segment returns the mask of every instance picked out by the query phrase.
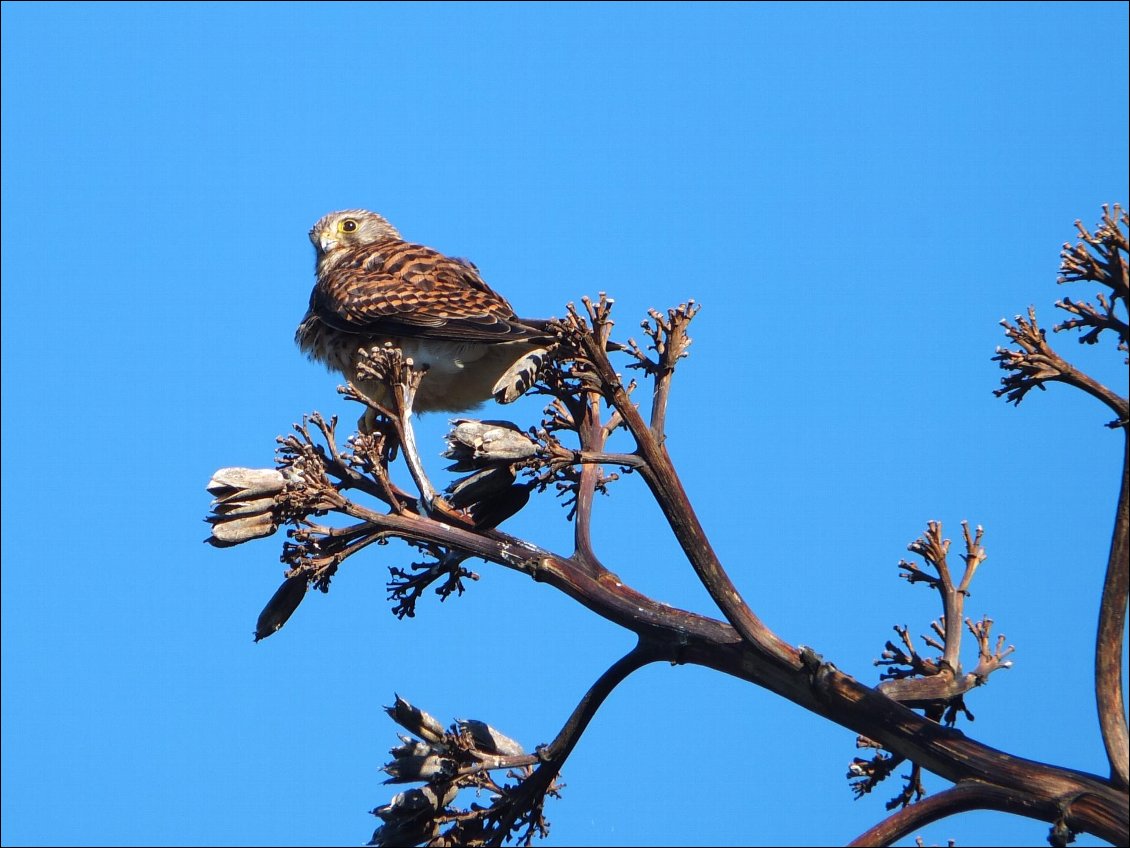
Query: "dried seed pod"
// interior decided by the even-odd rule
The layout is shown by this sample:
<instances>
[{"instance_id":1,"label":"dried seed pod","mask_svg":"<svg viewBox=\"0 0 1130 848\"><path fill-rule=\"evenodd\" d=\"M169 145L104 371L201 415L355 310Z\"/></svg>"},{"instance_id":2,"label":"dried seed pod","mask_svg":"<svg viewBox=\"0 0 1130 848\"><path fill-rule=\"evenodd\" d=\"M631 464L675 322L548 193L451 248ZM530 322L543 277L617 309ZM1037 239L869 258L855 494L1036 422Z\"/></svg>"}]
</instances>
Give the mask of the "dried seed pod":
<instances>
[{"instance_id":1,"label":"dried seed pod","mask_svg":"<svg viewBox=\"0 0 1130 848\"><path fill-rule=\"evenodd\" d=\"M447 487L448 499L455 507L462 509L478 501L494 497L509 489L516 477L508 465L486 467L485 468L455 481Z\"/></svg>"},{"instance_id":2,"label":"dried seed pod","mask_svg":"<svg viewBox=\"0 0 1130 848\"><path fill-rule=\"evenodd\" d=\"M473 520L476 529L481 530L492 529L521 510L528 503L530 496L530 488L525 485L517 484L512 486L507 490L490 498L478 501L468 506L466 510Z\"/></svg>"},{"instance_id":3,"label":"dried seed pod","mask_svg":"<svg viewBox=\"0 0 1130 848\"><path fill-rule=\"evenodd\" d=\"M389 716L401 726L428 742L437 742L443 739L445 734L443 725L429 714L414 706L396 694L394 706L384 708Z\"/></svg>"},{"instance_id":4,"label":"dried seed pod","mask_svg":"<svg viewBox=\"0 0 1130 848\"><path fill-rule=\"evenodd\" d=\"M433 750L427 750L427 753L396 756L394 760L381 769L390 775L385 784L422 781L435 782L449 779L455 775L456 765L454 761Z\"/></svg>"},{"instance_id":5,"label":"dried seed pod","mask_svg":"<svg viewBox=\"0 0 1130 848\"><path fill-rule=\"evenodd\" d=\"M229 467L216 470L206 488L208 492L214 495L218 501L229 500L236 496L243 499L275 495L282 491L286 483L286 478L283 473L277 469L254 469L239 467Z\"/></svg>"},{"instance_id":6,"label":"dried seed pod","mask_svg":"<svg viewBox=\"0 0 1130 848\"><path fill-rule=\"evenodd\" d=\"M299 574L286 579L268 602L258 618L255 633L255 643L278 631L292 615L306 594L308 581L305 575Z\"/></svg>"},{"instance_id":7,"label":"dried seed pod","mask_svg":"<svg viewBox=\"0 0 1130 848\"><path fill-rule=\"evenodd\" d=\"M519 756L525 754L523 747L517 742L486 723L478 720L462 719L457 719L457 724L461 732L470 736L476 749L481 752L507 756Z\"/></svg>"},{"instance_id":8,"label":"dried seed pod","mask_svg":"<svg viewBox=\"0 0 1130 848\"><path fill-rule=\"evenodd\" d=\"M270 512L234 518L226 518L217 515L209 516L206 520L213 524L211 534L205 541L216 547L230 547L253 539L265 537L273 534L277 528L274 517Z\"/></svg>"},{"instance_id":9,"label":"dried seed pod","mask_svg":"<svg viewBox=\"0 0 1130 848\"><path fill-rule=\"evenodd\" d=\"M443 455L462 463L475 463L472 467L495 462L512 462L529 458L537 452L537 445L514 424L506 421L484 421L469 419L455 419L453 428L446 436L448 447Z\"/></svg>"}]
</instances>

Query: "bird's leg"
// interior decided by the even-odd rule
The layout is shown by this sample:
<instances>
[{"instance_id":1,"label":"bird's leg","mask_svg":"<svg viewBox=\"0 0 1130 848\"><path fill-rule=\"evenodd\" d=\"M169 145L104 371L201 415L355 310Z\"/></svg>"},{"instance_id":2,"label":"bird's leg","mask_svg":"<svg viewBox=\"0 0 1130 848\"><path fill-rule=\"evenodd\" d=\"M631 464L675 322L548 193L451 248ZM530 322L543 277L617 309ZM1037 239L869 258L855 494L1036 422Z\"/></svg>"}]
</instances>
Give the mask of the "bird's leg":
<instances>
[{"instance_id":1,"label":"bird's leg","mask_svg":"<svg viewBox=\"0 0 1130 848\"><path fill-rule=\"evenodd\" d=\"M412 359L404 357L397 348L374 348L365 352L359 364L359 374L367 379L379 378L390 402L391 409L368 400L369 412L374 412L373 424L368 425L368 411L358 425L379 427L376 412L383 413L395 427L397 439L410 473L420 494L419 504L422 514L460 524L466 524L468 519L452 507L438 494L428 478L419 455L411 419L413 406L417 391L426 372L414 369Z\"/></svg>"},{"instance_id":2,"label":"bird's leg","mask_svg":"<svg viewBox=\"0 0 1130 848\"><path fill-rule=\"evenodd\" d=\"M465 525L471 523L468 517L451 506L443 497L438 495L427 476L417 450L411 418L412 408L416 393L425 372L412 369L412 359L406 359L402 379L391 384L403 456L421 496L418 503L422 514L450 524Z\"/></svg>"},{"instance_id":3,"label":"bird's leg","mask_svg":"<svg viewBox=\"0 0 1130 848\"><path fill-rule=\"evenodd\" d=\"M406 360L406 379L395 385L392 392L398 420L398 428L404 457L410 473L421 495L422 503L429 512L438 497L425 472L418 453L411 419L412 407L423 372L411 370L411 360Z\"/></svg>"},{"instance_id":4,"label":"bird's leg","mask_svg":"<svg viewBox=\"0 0 1130 848\"><path fill-rule=\"evenodd\" d=\"M396 428L398 438L410 473L421 495L423 504L430 508L437 496L424 470L418 454L411 418L413 404L424 372L415 370L411 359L403 357L400 351L394 348L370 350L368 357L370 369L381 376L391 401L390 417ZM359 424L369 425L369 414L374 414L372 427L376 424L375 411L371 405Z\"/></svg>"}]
</instances>

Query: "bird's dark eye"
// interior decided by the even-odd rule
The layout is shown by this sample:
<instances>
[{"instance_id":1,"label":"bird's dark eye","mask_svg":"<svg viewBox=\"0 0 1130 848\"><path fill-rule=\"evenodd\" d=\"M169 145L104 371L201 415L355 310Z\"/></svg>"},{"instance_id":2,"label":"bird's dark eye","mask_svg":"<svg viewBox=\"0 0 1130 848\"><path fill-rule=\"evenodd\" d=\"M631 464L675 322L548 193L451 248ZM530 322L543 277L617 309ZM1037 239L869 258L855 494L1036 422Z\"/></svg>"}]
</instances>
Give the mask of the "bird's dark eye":
<instances>
[{"instance_id":1,"label":"bird's dark eye","mask_svg":"<svg viewBox=\"0 0 1130 848\"><path fill-rule=\"evenodd\" d=\"M341 221L339 225L340 230L345 233L354 233L358 228L358 222L354 219L348 218Z\"/></svg>"}]
</instances>

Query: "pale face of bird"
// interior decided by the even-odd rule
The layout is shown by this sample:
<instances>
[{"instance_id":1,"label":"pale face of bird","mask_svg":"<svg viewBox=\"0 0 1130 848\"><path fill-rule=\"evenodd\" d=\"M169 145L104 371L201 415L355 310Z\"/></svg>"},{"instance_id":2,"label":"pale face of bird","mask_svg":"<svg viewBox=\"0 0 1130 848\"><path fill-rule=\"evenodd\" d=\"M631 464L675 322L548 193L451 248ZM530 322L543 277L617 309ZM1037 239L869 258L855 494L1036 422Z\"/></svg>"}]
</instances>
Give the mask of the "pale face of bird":
<instances>
[{"instance_id":1,"label":"pale face of bird","mask_svg":"<svg viewBox=\"0 0 1130 848\"><path fill-rule=\"evenodd\" d=\"M321 267L325 261L340 249L366 245L385 239L401 239L399 231L381 215L365 210L344 210L331 213L319 219L309 233L309 237L315 248L317 265Z\"/></svg>"}]
</instances>

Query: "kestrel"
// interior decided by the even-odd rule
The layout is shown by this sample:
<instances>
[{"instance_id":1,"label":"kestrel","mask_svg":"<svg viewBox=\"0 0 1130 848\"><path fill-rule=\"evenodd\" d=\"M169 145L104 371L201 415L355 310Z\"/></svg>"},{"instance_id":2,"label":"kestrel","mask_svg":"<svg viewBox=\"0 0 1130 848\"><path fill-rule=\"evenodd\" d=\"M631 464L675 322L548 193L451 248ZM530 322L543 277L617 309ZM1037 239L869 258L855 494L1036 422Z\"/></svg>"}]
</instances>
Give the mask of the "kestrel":
<instances>
[{"instance_id":1,"label":"kestrel","mask_svg":"<svg viewBox=\"0 0 1130 848\"><path fill-rule=\"evenodd\" d=\"M549 341L544 321L519 319L508 302L481 279L475 266L464 260L452 258L428 247L404 241L396 228L380 215L363 209L333 212L321 218L308 233L316 251L316 280L307 312L296 333L297 344L311 358L340 373L372 401L388 406L389 388L381 381L363 378L358 372L359 352L377 346L398 348L417 370L426 370L414 400L413 411L463 411L473 408L497 393L516 396L495 386L511 367Z\"/></svg>"}]
</instances>

